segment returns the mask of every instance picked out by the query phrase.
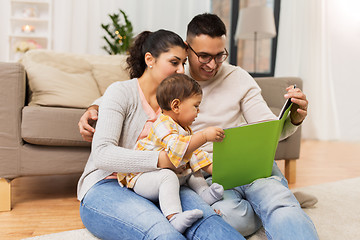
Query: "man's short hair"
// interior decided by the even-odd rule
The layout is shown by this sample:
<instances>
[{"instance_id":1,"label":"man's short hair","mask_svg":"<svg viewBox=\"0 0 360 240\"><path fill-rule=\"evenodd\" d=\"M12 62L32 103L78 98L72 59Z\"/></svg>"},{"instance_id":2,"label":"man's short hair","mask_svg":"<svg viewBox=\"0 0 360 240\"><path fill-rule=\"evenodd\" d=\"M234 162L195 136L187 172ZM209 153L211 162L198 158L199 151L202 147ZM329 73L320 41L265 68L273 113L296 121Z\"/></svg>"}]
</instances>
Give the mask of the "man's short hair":
<instances>
[{"instance_id":1,"label":"man's short hair","mask_svg":"<svg viewBox=\"0 0 360 240\"><path fill-rule=\"evenodd\" d=\"M157 89L156 96L157 101L159 105L162 110L167 110L167 111L171 110L171 103L174 99L178 99L182 101L194 95L202 95L202 90L200 85L195 80L188 76L184 74L173 74L163 80L160 84Z\"/></svg>"},{"instance_id":2,"label":"man's short hair","mask_svg":"<svg viewBox=\"0 0 360 240\"><path fill-rule=\"evenodd\" d=\"M220 36L226 35L226 27L222 20L216 15L214 14L208 13L204 13L196 16L190 21L187 27L187 40L189 40L189 38L193 38L202 34L207 35L213 38L218 37L222 37Z\"/></svg>"}]
</instances>

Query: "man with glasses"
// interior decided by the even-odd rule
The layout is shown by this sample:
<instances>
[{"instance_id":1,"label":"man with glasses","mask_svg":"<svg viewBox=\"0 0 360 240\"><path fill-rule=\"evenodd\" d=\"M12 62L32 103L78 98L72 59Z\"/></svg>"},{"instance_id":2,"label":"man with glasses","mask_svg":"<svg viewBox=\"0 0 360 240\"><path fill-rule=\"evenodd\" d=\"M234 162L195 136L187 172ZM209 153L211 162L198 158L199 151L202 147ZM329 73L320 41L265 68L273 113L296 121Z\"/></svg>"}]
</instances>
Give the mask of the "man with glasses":
<instances>
[{"instance_id":1,"label":"man with glasses","mask_svg":"<svg viewBox=\"0 0 360 240\"><path fill-rule=\"evenodd\" d=\"M225 47L226 43L226 27L220 18L213 14L206 13L195 16L188 25L187 33L188 59L189 65L186 69L186 73L194 79L201 85L203 92L203 99L200 107L201 111L192 126L194 132L209 126L218 126L224 128L237 126L242 123L243 117L248 123L260 121L276 119L275 115L271 112L261 95L261 90L252 77L244 70L237 66L233 66L225 62L228 56L228 52ZM224 199L212 205L213 209L217 212L231 225L239 231L242 235L247 236L257 231L263 225L269 239L318 239L314 225L302 209L294 196L288 188L287 182L274 161L272 176L265 179L259 179L248 185L238 187L224 192ZM282 134L282 139L292 134L306 117L308 101L300 89L289 87L286 97L291 98L295 106L285 124ZM79 125L80 131L84 139L91 140L94 129L87 123L97 118L97 111L91 111L98 106L93 106L86 111L80 120ZM212 154L212 143L203 145L202 149ZM211 176L207 179L211 185Z\"/></svg>"},{"instance_id":2,"label":"man with glasses","mask_svg":"<svg viewBox=\"0 0 360 240\"><path fill-rule=\"evenodd\" d=\"M249 123L276 118L262 98L260 89L253 78L243 69L224 62L228 58L228 53L225 47L226 43L226 27L220 18L213 14L201 14L194 17L188 25L187 34L188 58L189 66L185 72L199 82L203 90L203 98L198 116L192 126L194 132L209 126L218 126L225 128L237 126L241 124L243 118ZM312 222L299 205L297 200L289 189L285 178L274 161L272 176L265 179L259 179L248 185L240 186L224 192L224 199L212 205L213 209L220 213L224 219L244 236L252 234L263 225L269 239L318 239L317 233ZM286 121L281 138L285 138L293 133L306 117L307 101L306 97L299 89L288 88L288 98L292 98L296 109L292 109L290 116ZM212 154L212 143L203 145L202 149ZM207 180L211 183L211 175Z\"/></svg>"}]
</instances>

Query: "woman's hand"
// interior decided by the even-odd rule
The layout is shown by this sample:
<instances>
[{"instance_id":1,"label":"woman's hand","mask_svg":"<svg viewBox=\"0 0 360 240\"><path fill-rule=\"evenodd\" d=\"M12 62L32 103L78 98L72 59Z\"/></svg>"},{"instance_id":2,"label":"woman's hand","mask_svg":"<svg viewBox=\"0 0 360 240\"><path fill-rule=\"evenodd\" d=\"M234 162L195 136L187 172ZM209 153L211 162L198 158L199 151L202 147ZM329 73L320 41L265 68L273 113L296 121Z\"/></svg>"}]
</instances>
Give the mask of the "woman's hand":
<instances>
[{"instance_id":1,"label":"woman's hand","mask_svg":"<svg viewBox=\"0 0 360 240\"><path fill-rule=\"evenodd\" d=\"M290 117L291 119L292 124L297 125L301 124L306 117L307 116L308 102L308 101L305 94L298 88L294 88L292 85L285 90L289 91L285 94L285 98L291 98L291 101L294 103L291 109Z\"/></svg>"},{"instance_id":2,"label":"woman's hand","mask_svg":"<svg viewBox=\"0 0 360 240\"><path fill-rule=\"evenodd\" d=\"M169 158L167 154L163 149L162 151L160 151L158 159L158 163L157 167L160 168L165 168L175 170L173 171L177 170L175 166L172 163Z\"/></svg>"},{"instance_id":3,"label":"woman's hand","mask_svg":"<svg viewBox=\"0 0 360 240\"><path fill-rule=\"evenodd\" d=\"M201 169L208 173L212 175L213 169L213 164L211 164L209 165L204 167Z\"/></svg>"},{"instance_id":4,"label":"woman's hand","mask_svg":"<svg viewBox=\"0 0 360 240\"><path fill-rule=\"evenodd\" d=\"M78 126L83 139L86 141L90 142L92 141L95 130L91 125L95 123L98 118L98 106L96 105L91 105L82 116L79 121Z\"/></svg>"},{"instance_id":5,"label":"woman's hand","mask_svg":"<svg viewBox=\"0 0 360 240\"><path fill-rule=\"evenodd\" d=\"M216 127L208 127L203 130L202 133L205 138L206 142L221 142L225 136L224 131L222 128Z\"/></svg>"}]
</instances>

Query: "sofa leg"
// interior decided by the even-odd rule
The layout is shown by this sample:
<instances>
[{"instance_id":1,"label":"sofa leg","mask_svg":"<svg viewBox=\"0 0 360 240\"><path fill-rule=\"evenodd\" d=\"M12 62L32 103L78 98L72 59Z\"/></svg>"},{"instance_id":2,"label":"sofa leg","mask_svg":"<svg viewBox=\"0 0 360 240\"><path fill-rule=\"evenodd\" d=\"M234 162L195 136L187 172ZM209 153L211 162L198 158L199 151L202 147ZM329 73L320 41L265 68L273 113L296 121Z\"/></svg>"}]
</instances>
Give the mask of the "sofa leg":
<instances>
[{"instance_id":1,"label":"sofa leg","mask_svg":"<svg viewBox=\"0 0 360 240\"><path fill-rule=\"evenodd\" d=\"M296 160L294 159L289 159L285 160L285 176L289 184L292 184L296 182Z\"/></svg>"},{"instance_id":2,"label":"sofa leg","mask_svg":"<svg viewBox=\"0 0 360 240\"><path fill-rule=\"evenodd\" d=\"M11 184L10 180L4 179L5 178L0 178L0 211L10 211L11 209Z\"/></svg>"}]
</instances>

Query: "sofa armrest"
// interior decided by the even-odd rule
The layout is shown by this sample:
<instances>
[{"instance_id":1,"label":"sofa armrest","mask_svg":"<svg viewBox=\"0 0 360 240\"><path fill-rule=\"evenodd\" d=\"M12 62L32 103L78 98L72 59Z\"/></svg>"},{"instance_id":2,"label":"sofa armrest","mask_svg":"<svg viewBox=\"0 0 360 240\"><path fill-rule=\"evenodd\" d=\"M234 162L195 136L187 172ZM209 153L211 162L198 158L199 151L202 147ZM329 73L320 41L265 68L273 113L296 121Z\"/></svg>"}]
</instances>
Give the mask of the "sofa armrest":
<instances>
[{"instance_id":1,"label":"sofa armrest","mask_svg":"<svg viewBox=\"0 0 360 240\"><path fill-rule=\"evenodd\" d=\"M302 89L303 83L302 79L301 78L293 77L266 77L262 78L255 78L256 81L260 87L262 91L262 95L264 99L267 103L268 105L271 109L276 108L280 109L280 111L282 107L285 102L284 95L286 92L286 88L291 85L296 84L298 88ZM274 113L277 114L279 113Z\"/></svg>"},{"instance_id":2,"label":"sofa armrest","mask_svg":"<svg viewBox=\"0 0 360 240\"><path fill-rule=\"evenodd\" d=\"M25 102L26 81L25 77L26 77L25 71L23 67L20 63L10 63L0 62L0 84L1 88L0 101L0 165L0 177L10 177L18 172L20 163L19 161L20 157L20 148L22 141L20 130L21 122L21 112Z\"/></svg>"}]
</instances>

